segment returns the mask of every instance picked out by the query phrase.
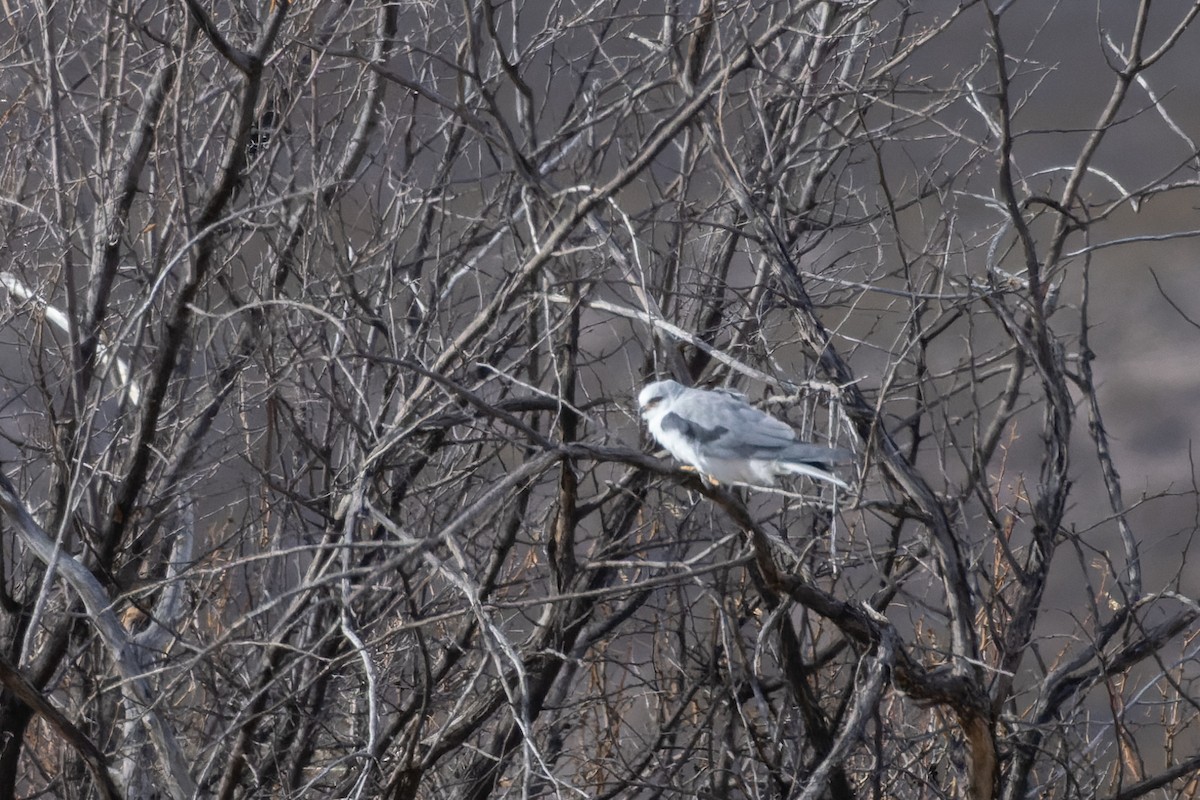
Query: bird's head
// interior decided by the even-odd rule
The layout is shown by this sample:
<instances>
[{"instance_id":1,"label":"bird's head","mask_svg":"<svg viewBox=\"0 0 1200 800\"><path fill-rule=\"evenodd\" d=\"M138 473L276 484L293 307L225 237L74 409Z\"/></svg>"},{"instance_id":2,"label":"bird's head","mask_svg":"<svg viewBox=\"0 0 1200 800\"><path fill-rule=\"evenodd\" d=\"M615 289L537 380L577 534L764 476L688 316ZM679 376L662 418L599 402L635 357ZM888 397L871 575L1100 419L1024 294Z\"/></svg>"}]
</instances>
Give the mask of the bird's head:
<instances>
[{"instance_id":1,"label":"bird's head","mask_svg":"<svg viewBox=\"0 0 1200 800\"><path fill-rule=\"evenodd\" d=\"M664 414L671 400L685 390L683 386L674 380L664 380L651 383L644 387L639 394L638 399L639 411L642 417L648 421Z\"/></svg>"}]
</instances>

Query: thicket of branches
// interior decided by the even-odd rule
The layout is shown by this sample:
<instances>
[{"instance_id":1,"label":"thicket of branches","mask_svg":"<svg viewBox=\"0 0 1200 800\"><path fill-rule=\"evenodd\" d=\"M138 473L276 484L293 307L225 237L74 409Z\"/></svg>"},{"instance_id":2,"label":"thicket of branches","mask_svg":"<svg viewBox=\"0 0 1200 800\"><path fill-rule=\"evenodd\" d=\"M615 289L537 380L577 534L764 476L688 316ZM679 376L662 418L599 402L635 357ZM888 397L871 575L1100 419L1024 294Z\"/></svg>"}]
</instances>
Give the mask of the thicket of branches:
<instances>
[{"instance_id":1,"label":"thicket of branches","mask_svg":"<svg viewBox=\"0 0 1200 800\"><path fill-rule=\"evenodd\" d=\"M114 797L1079 798L1194 797L1198 783L1197 604L1183 579L1191 539L1139 525L1109 438L1090 339L1089 282L1095 257L1196 231L1154 226L1156 208L1194 204L1198 152L1172 105L1170 64L1195 44L1196 3L1097 3L1069 48L1047 42L1067 4L875 1L507 3L61 0L2 5L0 216L3 568L0 595L0 797ZM633 396L648 378L737 387L813 439L856 451L852 493L793 482L778 494L710 486L654 453L634 418ZM1062 104L1047 52L1095 57L1084 95ZM1179 553L1174 575L1143 572L1145 542ZM1154 157L1136 168L1127 154L1131 138Z\"/></svg>"}]
</instances>

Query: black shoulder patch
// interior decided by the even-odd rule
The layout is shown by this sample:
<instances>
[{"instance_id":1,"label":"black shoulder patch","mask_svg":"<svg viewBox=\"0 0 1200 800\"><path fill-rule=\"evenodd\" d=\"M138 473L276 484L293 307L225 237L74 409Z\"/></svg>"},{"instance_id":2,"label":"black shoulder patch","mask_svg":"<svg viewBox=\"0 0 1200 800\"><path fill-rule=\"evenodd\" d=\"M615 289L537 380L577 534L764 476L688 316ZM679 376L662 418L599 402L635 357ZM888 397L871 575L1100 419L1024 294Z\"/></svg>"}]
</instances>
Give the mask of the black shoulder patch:
<instances>
[{"instance_id":1,"label":"black shoulder patch","mask_svg":"<svg viewBox=\"0 0 1200 800\"><path fill-rule=\"evenodd\" d=\"M728 433L728 429L722 426L707 428L685 419L674 412L670 412L664 416L661 422L661 426L664 430L678 432L688 438L704 443L711 442Z\"/></svg>"}]
</instances>

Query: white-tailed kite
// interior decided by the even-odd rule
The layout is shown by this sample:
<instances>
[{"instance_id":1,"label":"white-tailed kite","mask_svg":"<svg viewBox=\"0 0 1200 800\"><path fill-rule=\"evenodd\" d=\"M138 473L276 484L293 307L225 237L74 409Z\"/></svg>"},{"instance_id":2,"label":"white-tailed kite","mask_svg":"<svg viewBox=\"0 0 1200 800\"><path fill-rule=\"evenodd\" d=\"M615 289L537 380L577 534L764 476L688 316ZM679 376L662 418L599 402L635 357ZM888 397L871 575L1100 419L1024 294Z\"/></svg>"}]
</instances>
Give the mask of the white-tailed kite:
<instances>
[{"instance_id":1,"label":"white-tailed kite","mask_svg":"<svg viewBox=\"0 0 1200 800\"><path fill-rule=\"evenodd\" d=\"M704 390L687 388L672 379L650 383L641 392L638 399L640 411L654 438L676 458L717 482L770 486L780 474L802 474L849 489L847 484L829 471L831 465L851 460L849 451L801 442L788 424L750 405L744 395L728 390Z\"/></svg>"}]
</instances>

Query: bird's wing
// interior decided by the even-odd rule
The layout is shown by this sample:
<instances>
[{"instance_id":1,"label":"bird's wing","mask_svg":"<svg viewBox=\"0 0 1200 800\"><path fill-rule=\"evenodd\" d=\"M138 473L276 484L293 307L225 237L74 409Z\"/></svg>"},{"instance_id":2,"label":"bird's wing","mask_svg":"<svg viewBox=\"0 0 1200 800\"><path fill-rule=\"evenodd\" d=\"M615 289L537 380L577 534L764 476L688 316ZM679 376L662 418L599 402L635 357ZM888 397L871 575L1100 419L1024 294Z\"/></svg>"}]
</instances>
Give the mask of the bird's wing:
<instances>
[{"instance_id":1,"label":"bird's wing","mask_svg":"<svg viewBox=\"0 0 1200 800\"><path fill-rule=\"evenodd\" d=\"M751 406L738 396L728 393L690 391L676 398L669 413L664 416L661 424L664 429L681 434L701 447L707 456L721 459L778 458L797 445L795 431L785 423Z\"/></svg>"},{"instance_id":2,"label":"bird's wing","mask_svg":"<svg viewBox=\"0 0 1200 800\"><path fill-rule=\"evenodd\" d=\"M734 393L689 391L675 399L670 413L663 417L662 428L685 437L707 457L717 459L764 459L818 465L824 468L853 460L850 451L797 441L796 432L788 424L752 406L740 395Z\"/></svg>"},{"instance_id":3,"label":"bird's wing","mask_svg":"<svg viewBox=\"0 0 1200 800\"><path fill-rule=\"evenodd\" d=\"M721 439L729 434L729 429L720 425L714 425L708 426L673 411L671 411L663 415L660 426L665 434L677 434L683 437L690 443L707 444Z\"/></svg>"}]
</instances>

